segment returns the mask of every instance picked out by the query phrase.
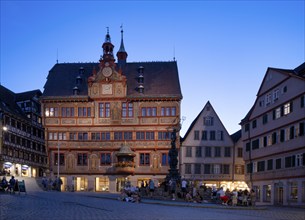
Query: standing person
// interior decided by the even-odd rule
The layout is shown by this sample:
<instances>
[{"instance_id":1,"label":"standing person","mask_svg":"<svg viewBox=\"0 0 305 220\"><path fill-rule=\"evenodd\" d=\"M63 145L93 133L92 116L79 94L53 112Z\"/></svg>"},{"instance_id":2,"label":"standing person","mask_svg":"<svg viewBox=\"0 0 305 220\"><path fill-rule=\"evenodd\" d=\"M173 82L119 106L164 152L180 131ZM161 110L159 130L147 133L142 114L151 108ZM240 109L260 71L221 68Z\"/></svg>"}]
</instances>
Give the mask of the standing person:
<instances>
[{"instance_id":1,"label":"standing person","mask_svg":"<svg viewBox=\"0 0 305 220\"><path fill-rule=\"evenodd\" d=\"M154 183L152 179L150 179L149 182L149 189L151 199L154 193L154 189L155 189Z\"/></svg>"},{"instance_id":2,"label":"standing person","mask_svg":"<svg viewBox=\"0 0 305 220\"><path fill-rule=\"evenodd\" d=\"M56 186L57 184L57 191L61 192L61 186L63 183L60 177L58 177L56 182L57 182Z\"/></svg>"},{"instance_id":3,"label":"standing person","mask_svg":"<svg viewBox=\"0 0 305 220\"><path fill-rule=\"evenodd\" d=\"M173 200L177 199L175 198L176 188L176 181L173 179L172 178L169 182L171 192L172 196L172 200Z\"/></svg>"},{"instance_id":4,"label":"standing person","mask_svg":"<svg viewBox=\"0 0 305 220\"><path fill-rule=\"evenodd\" d=\"M256 194L254 189L251 189L250 194L250 198L251 206L255 206L256 198Z\"/></svg>"},{"instance_id":5,"label":"standing person","mask_svg":"<svg viewBox=\"0 0 305 220\"><path fill-rule=\"evenodd\" d=\"M248 195L249 197L248 193L249 194L247 189L245 189L242 194L242 205L247 206L248 206Z\"/></svg>"},{"instance_id":6,"label":"standing person","mask_svg":"<svg viewBox=\"0 0 305 220\"><path fill-rule=\"evenodd\" d=\"M16 179L15 181L14 176L11 176L11 178L9 181L8 191L11 193L14 192L14 187L16 183Z\"/></svg>"},{"instance_id":7,"label":"standing person","mask_svg":"<svg viewBox=\"0 0 305 220\"><path fill-rule=\"evenodd\" d=\"M53 179L52 181L51 176L48 181L48 190L52 190L53 184Z\"/></svg>"},{"instance_id":8,"label":"standing person","mask_svg":"<svg viewBox=\"0 0 305 220\"><path fill-rule=\"evenodd\" d=\"M223 191L223 187L222 187L216 192L219 194L220 200L221 200L223 205L227 205L228 199L229 199L227 195L226 196L224 189Z\"/></svg>"},{"instance_id":9,"label":"standing person","mask_svg":"<svg viewBox=\"0 0 305 220\"><path fill-rule=\"evenodd\" d=\"M42 183L44 190L47 190L47 185L48 185L46 177L43 177L42 179Z\"/></svg>"},{"instance_id":10,"label":"standing person","mask_svg":"<svg viewBox=\"0 0 305 220\"><path fill-rule=\"evenodd\" d=\"M181 182L182 197L185 198L187 190L187 182L184 178Z\"/></svg>"},{"instance_id":11,"label":"standing person","mask_svg":"<svg viewBox=\"0 0 305 220\"><path fill-rule=\"evenodd\" d=\"M232 205L235 206L237 205L238 201L238 193L236 188L235 188L232 193Z\"/></svg>"}]
</instances>

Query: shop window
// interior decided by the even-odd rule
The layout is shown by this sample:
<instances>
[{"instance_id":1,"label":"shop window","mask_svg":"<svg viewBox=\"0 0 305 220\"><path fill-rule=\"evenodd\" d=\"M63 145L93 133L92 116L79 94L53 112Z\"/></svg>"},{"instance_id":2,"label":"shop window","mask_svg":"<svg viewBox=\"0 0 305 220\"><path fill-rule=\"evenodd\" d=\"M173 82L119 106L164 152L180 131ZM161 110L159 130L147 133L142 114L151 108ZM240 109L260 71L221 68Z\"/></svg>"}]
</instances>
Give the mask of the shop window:
<instances>
[{"instance_id":1,"label":"shop window","mask_svg":"<svg viewBox=\"0 0 305 220\"><path fill-rule=\"evenodd\" d=\"M271 185L264 185L263 188L263 202L270 202L271 200Z\"/></svg>"},{"instance_id":2,"label":"shop window","mask_svg":"<svg viewBox=\"0 0 305 220\"><path fill-rule=\"evenodd\" d=\"M109 178L107 177L100 177L98 178L97 179L97 187L98 185L97 190L98 191L109 191Z\"/></svg>"},{"instance_id":3,"label":"shop window","mask_svg":"<svg viewBox=\"0 0 305 220\"><path fill-rule=\"evenodd\" d=\"M290 182L289 185L289 200L292 201L297 201L298 197L298 187L297 182Z\"/></svg>"}]
</instances>

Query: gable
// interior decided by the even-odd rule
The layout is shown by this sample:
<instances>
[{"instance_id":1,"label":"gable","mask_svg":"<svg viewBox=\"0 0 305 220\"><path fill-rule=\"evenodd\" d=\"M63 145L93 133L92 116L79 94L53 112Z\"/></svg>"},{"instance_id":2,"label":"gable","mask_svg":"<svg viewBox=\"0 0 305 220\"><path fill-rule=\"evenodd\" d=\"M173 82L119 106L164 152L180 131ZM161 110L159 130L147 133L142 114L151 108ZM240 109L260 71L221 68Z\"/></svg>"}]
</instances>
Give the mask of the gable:
<instances>
[{"instance_id":1,"label":"gable","mask_svg":"<svg viewBox=\"0 0 305 220\"><path fill-rule=\"evenodd\" d=\"M284 80L286 80L289 76L288 74L283 72L277 71L274 69L269 68L266 73L264 78L261 84L261 86L258 92L257 96L259 96L265 93L269 90L274 87L278 84Z\"/></svg>"},{"instance_id":2,"label":"gable","mask_svg":"<svg viewBox=\"0 0 305 220\"><path fill-rule=\"evenodd\" d=\"M192 123L187 132L183 140L183 146L204 146L202 145L209 146L233 146L233 142L231 138L223 124L214 109L210 103L211 102L207 102L207 103L203 109ZM207 132L207 140L202 140L202 134L203 130ZM210 140L210 131L215 132L215 140ZM194 137L195 131L199 131L199 140L195 140ZM222 136L223 140L222 141L220 136Z\"/></svg>"}]
</instances>

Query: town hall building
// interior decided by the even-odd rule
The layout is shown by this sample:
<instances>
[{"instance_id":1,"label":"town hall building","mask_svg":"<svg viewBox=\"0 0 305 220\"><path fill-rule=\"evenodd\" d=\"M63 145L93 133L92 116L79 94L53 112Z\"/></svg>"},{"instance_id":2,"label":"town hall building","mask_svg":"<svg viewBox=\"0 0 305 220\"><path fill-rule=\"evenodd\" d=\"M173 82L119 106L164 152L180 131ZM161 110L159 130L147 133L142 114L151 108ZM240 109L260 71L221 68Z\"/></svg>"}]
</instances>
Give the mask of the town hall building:
<instances>
[{"instance_id":1,"label":"town hall building","mask_svg":"<svg viewBox=\"0 0 305 220\"><path fill-rule=\"evenodd\" d=\"M43 124L45 128L45 141L48 151L49 173L51 177L60 176L63 181L62 189L68 189L72 187L77 191L101 191L118 192L128 182L135 186L153 179L156 185L161 183L168 173L169 167L168 153L171 146L171 133L174 129L179 127L181 111L180 107L182 98L177 65L177 61L161 62L127 62L127 53L124 46L123 37L123 31L121 31L121 44L117 54L117 63L114 56L114 47L108 30L102 47L103 53L98 63L56 63L49 72L41 100L43 115ZM179 149L179 138L177 138L176 145ZM178 128L176 136L180 137Z\"/></svg>"}]
</instances>

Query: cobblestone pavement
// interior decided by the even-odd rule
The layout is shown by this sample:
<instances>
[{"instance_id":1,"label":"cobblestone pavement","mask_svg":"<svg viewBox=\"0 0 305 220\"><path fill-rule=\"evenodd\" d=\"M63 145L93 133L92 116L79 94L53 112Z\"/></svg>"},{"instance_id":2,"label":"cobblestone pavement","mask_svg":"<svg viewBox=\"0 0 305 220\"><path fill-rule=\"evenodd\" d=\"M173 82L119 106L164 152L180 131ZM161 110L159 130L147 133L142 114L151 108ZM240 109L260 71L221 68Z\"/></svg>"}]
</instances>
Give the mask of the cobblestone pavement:
<instances>
[{"instance_id":1,"label":"cobblestone pavement","mask_svg":"<svg viewBox=\"0 0 305 220\"><path fill-rule=\"evenodd\" d=\"M169 220L173 219L178 220L184 220L209 219L214 220L218 219L251 220L257 219L262 220L268 219L289 220L305 220L305 209L300 208L270 207L243 208L243 207L236 208L213 204L199 204L171 201L164 201L147 199L143 199L141 203L133 203L118 201L116 194L91 193L53 192L36 191L38 192L32 192L17 194L0 194L0 219L21 220L25 219L28 220L67 220L90 219L109 220L116 219L120 220L124 219L129 220Z\"/></svg>"}]
</instances>

